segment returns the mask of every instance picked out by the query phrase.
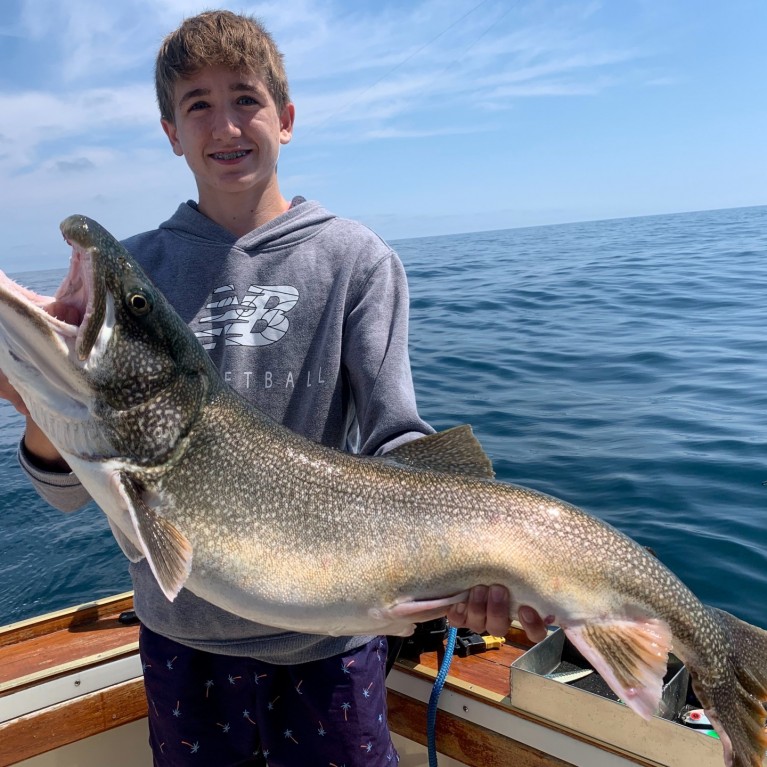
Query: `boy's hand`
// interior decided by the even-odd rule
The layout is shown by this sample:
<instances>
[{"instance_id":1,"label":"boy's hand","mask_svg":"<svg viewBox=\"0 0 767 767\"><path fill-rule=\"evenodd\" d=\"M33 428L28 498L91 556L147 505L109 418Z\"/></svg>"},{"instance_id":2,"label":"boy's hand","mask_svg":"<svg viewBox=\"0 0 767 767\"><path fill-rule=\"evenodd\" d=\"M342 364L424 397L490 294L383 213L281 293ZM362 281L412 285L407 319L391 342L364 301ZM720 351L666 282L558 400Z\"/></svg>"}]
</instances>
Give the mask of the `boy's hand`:
<instances>
[{"instance_id":1,"label":"boy's hand","mask_svg":"<svg viewBox=\"0 0 767 767\"><path fill-rule=\"evenodd\" d=\"M24 436L24 445L29 460L38 468L50 471L61 472L69 472L70 468L47 437L32 419L27 408L16 389L11 385L4 373L0 370L0 399L5 399L21 414L26 416L26 428Z\"/></svg>"},{"instance_id":2,"label":"boy's hand","mask_svg":"<svg viewBox=\"0 0 767 767\"><path fill-rule=\"evenodd\" d=\"M495 636L505 636L510 625L510 593L505 587L498 585L489 586L476 586L470 590L468 602L452 605L447 614L448 620L453 627L467 627L478 633L486 632ZM547 631L544 621L537 612L527 605L519 608L518 618L530 640L537 642L545 638Z\"/></svg>"},{"instance_id":3,"label":"boy's hand","mask_svg":"<svg viewBox=\"0 0 767 767\"><path fill-rule=\"evenodd\" d=\"M8 379L2 371L0 371L0 399L4 399L10 402L10 403L17 411L23 415L29 415L27 408L17 391L10 383Z\"/></svg>"}]
</instances>

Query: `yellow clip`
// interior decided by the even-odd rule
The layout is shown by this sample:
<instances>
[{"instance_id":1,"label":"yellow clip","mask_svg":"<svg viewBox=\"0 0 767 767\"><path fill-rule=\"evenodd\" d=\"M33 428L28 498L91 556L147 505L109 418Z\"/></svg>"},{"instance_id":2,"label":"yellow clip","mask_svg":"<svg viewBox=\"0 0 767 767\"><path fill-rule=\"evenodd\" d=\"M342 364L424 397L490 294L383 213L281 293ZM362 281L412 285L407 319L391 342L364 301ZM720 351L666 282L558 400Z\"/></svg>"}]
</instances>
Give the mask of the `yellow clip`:
<instances>
[{"instance_id":1,"label":"yellow clip","mask_svg":"<svg viewBox=\"0 0 767 767\"><path fill-rule=\"evenodd\" d=\"M495 649L499 649L505 642L505 637L487 635L482 637L485 643L487 650Z\"/></svg>"}]
</instances>

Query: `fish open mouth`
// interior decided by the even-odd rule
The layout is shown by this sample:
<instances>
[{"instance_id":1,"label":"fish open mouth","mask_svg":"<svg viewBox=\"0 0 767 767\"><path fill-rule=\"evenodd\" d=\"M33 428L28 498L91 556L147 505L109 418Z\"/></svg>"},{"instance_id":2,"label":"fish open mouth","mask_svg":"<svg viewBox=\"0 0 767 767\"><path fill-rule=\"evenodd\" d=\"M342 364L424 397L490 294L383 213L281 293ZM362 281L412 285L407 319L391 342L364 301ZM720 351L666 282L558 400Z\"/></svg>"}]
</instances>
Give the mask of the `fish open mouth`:
<instances>
[{"instance_id":1,"label":"fish open mouth","mask_svg":"<svg viewBox=\"0 0 767 767\"><path fill-rule=\"evenodd\" d=\"M67 326L77 328L77 347L81 347L81 337L93 317L94 277L92 260L87 249L78 244L67 239L72 248L69 271L51 301L45 308L48 313Z\"/></svg>"},{"instance_id":2,"label":"fish open mouth","mask_svg":"<svg viewBox=\"0 0 767 767\"><path fill-rule=\"evenodd\" d=\"M35 318L37 327L47 327L66 347L69 354L82 346L82 339L94 315L94 277L92 260L87 248L67 239L72 248L69 269L61 284L53 296L40 294L22 285L0 271L0 298L9 305L15 307L17 313ZM78 355L82 361L82 355Z\"/></svg>"}]
</instances>

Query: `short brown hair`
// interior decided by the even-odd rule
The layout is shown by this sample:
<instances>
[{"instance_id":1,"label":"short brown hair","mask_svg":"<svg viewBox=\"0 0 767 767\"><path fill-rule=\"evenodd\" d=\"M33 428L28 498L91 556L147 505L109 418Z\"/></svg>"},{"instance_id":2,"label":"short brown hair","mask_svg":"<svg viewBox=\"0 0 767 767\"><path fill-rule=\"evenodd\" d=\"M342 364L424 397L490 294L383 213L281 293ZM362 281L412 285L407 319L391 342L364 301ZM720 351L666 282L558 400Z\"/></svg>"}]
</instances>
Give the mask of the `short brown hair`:
<instances>
[{"instance_id":1,"label":"short brown hair","mask_svg":"<svg viewBox=\"0 0 767 767\"><path fill-rule=\"evenodd\" d=\"M229 11L220 10L206 12L184 20L180 27L164 39L156 58L155 77L156 95L162 118L172 122L174 118L173 98L175 85L179 79L193 75L205 67L222 65L234 71L256 73L263 77L280 112L289 102L288 84L282 55L272 37L262 24L252 16L235 14Z\"/></svg>"}]
</instances>

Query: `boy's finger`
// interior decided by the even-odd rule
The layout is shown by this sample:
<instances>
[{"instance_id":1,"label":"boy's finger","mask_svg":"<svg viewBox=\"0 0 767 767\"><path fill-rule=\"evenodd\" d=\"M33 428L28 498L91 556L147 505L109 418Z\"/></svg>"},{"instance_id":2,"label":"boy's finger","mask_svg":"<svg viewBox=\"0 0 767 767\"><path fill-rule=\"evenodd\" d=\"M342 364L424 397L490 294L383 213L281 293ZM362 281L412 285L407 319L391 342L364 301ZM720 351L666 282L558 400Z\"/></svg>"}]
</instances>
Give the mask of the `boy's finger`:
<instances>
[{"instance_id":1,"label":"boy's finger","mask_svg":"<svg viewBox=\"0 0 767 767\"><path fill-rule=\"evenodd\" d=\"M546 624L537 611L531 607L523 605L518 609L518 616L523 628L531 641L538 642L544 639L547 635L547 631Z\"/></svg>"},{"instance_id":2,"label":"boy's finger","mask_svg":"<svg viewBox=\"0 0 767 767\"><path fill-rule=\"evenodd\" d=\"M489 589L488 593L486 613L486 631L493 636L505 636L510 626L510 616L511 608L509 591L505 587L498 585L492 585Z\"/></svg>"}]
</instances>

